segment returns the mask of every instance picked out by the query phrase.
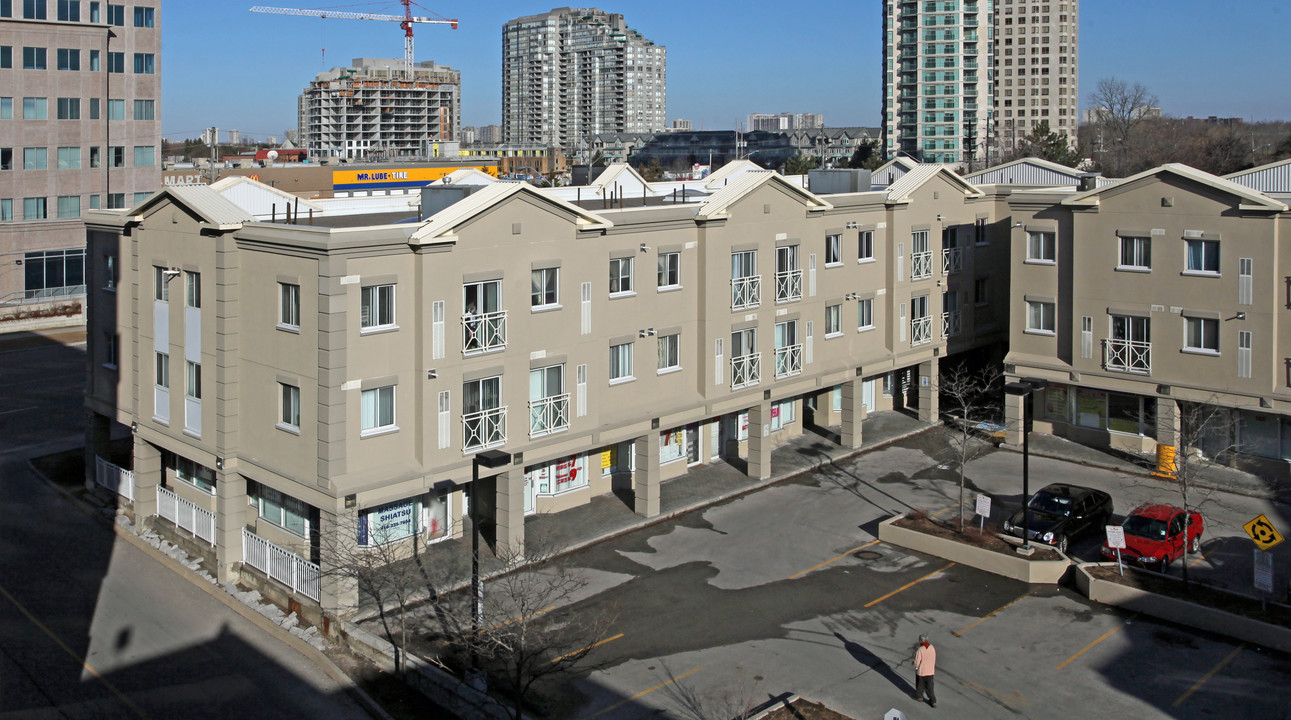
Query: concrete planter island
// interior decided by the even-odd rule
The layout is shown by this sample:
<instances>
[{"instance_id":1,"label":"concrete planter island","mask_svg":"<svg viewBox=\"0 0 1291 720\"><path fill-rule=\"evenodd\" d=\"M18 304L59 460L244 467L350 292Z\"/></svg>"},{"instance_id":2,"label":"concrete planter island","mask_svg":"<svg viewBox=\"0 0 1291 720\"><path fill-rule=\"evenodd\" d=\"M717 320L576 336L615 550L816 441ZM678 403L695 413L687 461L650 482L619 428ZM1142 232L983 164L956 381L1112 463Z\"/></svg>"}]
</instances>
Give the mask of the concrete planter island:
<instances>
[{"instance_id":1,"label":"concrete planter island","mask_svg":"<svg viewBox=\"0 0 1291 720\"><path fill-rule=\"evenodd\" d=\"M879 524L879 539L885 542L1006 577L1033 584L1057 584L1073 563L1064 557L1060 560L1032 560L1020 555L1008 554L951 539L939 537L894 525L905 516L897 515Z\"/></svg>"},{"instance_id":2,"label":"concrete planter island","mask_svg":"<svg viewBox=\"0 0 1291 720\"><path fill-rule=\"evenodd\" d=\"M1221 634L1262 647L1291 653L1291 629L1130 586L1093 577L1088 570L1094 567L1116 567L1116 563L1083 563L1077 565L1075 577L1078 589L1092 601L1116 606L1182 625ZM1183 582L1176 578L1168 578L1176 582ZM1232 592L1234 596L1246 597Z\"/></svg>"}]
</instances>

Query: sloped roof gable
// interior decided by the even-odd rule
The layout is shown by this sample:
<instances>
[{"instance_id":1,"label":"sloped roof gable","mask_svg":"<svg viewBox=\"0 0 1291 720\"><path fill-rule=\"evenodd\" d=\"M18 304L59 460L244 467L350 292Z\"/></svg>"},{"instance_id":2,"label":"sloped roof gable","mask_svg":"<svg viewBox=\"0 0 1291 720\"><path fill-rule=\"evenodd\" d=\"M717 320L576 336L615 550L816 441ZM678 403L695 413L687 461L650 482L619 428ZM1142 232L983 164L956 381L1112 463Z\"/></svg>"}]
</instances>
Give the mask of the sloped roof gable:
<instances>
[{"instance_id":1,"label":"sloped roof gable","mask_svg":"<svg viewBox=\"0 0 1291 720\"><path fill-rule=\"evenodd\" d=\"M719 219L729 217L729 210L736 203L763 185L774 184L787 190L789 194L797 196L811 209L826 209L834 207L822 198L787 180L782 176L772 171L763 170L746 172L734 178L700 205L696 213L696 219L701 220Z\"/></svg>"},{"instance_id":2,"label":"sloped roof gable","mask_svg":"<svg viewBox=\"0 0 1291 720\"><path fill-rule=\"evenodd\" d=\"M535 199L541 204L546 204L573 216L577 225L585 229L613 227L613 223L606 219L559 198L541 192L527 183L517 182L500 182L484 187L426 219L411 235L409 243L415 245L426 244L449 239L457 228L501 205L514 196L522 194Z\"/></svg>"},{"instance_id":3,"label":"sloped roof gable","mask_svg":"<svg viewBox=\"0 0 1291 720\"><path fill-rule=\"evenodd\" d=\"M216 191L205 185L186 185L184 186L167 186L152 195L127 213L127 215L137 217L167 200L182 206L200 218L201 222L223 229L236 229L245 223L254 221L254 217L249 213L228 200Z\"/></svg>"},{"instance_id":4,"label":"sloped roof gable","mask_svg":"<svg viewBox=\"0 0 1291 720\"><path fill-rule=\"evenodd\" d=\"M1142 180L1164 174L1170 174L1202 184L1238 198L1240 209L1285 212L1289 209L1286 204L1245 186L1180 163L1169 163L1134 175L1114 184L1079 193L1063 201L1063 205L1093 207L1099 204L1101 194L1111 191L1124 189Z\"/></svg>"},{"instance_id":5,"label":"sloped roof gable","mask_svg":"<svg viewBox=\"0 0 1291 720\"><path fill-rule=\"evenodd\" d=\"M960 190L967 197L980 197L983 193L970 183L952 171L946 165L934 164L921 164L908 172L891 184L887 190L887 204L910 203L913 193L935 177L941 177Z\"/></svg>"}]
</instances>

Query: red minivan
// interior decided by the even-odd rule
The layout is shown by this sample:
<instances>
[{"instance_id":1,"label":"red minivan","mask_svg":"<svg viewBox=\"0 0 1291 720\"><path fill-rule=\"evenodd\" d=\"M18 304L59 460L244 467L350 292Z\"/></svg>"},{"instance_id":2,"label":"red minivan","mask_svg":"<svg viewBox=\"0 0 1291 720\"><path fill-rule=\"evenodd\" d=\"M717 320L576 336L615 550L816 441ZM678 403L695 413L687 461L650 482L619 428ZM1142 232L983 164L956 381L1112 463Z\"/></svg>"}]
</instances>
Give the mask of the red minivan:
<instances>
[{"instance_id":1,"label":"red minivan","mask_svg":"<svg viewBox=\"0 0 1291 720\"><path fill-rule=\"evenodd\" d=\"M1186 540L1184 536L1184 510L1178 507L1165 504L1143 504L1131 511L1122 523L1127 547L1122 552L1122 558L1127 561L1137 562L1165 573L1173 561L1183 556L1185 552L1194 553L1199 552L1204 526L1203 517L1196 511L1190 511ZM1117 553L1104 542L1100 553L1105 557L1114 559Z\"/></svg>"}]
</instances>

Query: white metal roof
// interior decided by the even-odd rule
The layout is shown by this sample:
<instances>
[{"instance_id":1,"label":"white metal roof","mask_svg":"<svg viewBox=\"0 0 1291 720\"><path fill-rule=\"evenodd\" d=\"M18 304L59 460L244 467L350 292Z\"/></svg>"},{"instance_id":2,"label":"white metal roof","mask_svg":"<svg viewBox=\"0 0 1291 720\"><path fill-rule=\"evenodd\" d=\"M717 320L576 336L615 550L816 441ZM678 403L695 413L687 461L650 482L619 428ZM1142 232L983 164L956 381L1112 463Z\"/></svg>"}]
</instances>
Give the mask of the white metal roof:
<instances>
[{"instance_id":1,"label":"white metal roof","mask_svg":"<svg viewBox=\"0 0 1291 720\"><path fill-rule=\"evenodd\" d=\"M1286 193L1291 192L1291 158L1240 171L1224 176L1228 180L1260 192L1269 193Z\"/></svg>"},{"instance_id":2,"label":"white metal roof","mask_svg":"<svg viewBox=\"0 0 1291 720\"><path fill-rule=\"evenodd\" d=\"M832 205L822 198L789 181L773 171L762 170L754 172L745 172L736 177L702 203L696 213L696 217L702 220L728 217L728 211L731 206L757 188L768 183L776 183L782 185L803 199L804 203L816 209L832 209Z\"/></svg>"},{"instance_id":3,"label":"white metal roof","mask_svg":"<svg viewBox=\"0 0 1291 720\"><path fill-rule=\"evenodd\" d=\"M1114 188L1123 187L1145 178L1168 172L1234 195L1244 201L1238 206L1243 209L1287 212L1288 208L1286 204L1269 197L1248 187L1180 163L1170 163L1141 172L1115 184L1076 194L1062 202L1066 205L1098 206L1099 194Z\"/></svg>"},{"instance_id":4,"label":"white metal roof","mask_svg":"<svg viewBox=\"0 0 1291 720\"><path fill-rule=\"evenodd\" d=\"M276 217L284 217L288 212L287 207L298 211L302 206L307 214L311 209L316 213L323 213L323 207L316 203L244 176L229 176L212 183L209 187L223 197L260 220Z\"/></svg>"},{"instance_id":5,"label":"white metal roof","mask_svg":"<svg viewBox=\"0 0 1291 720\"><path fill-rule=\"evenodd\" d=\"M182 186L167 186L152 195L126 214L130 216L138 216L164 199L169 198L191 210L205 222L223 229L231 229L239 227L244 223L254 221L254 217L247 211L234 204L206 185L184 185Z\"/></svg>"},{"instance_id":6,"label":"white metal roof","mask_svg":"<svg viewBox=\"0 0 1291 720\"><path fill-rule=\"evenodd\" d=\"M974 184L993 184L998 183L1055 186L1060 185L1077 185L1085 174L1075 169L1036 157L1027 157L965 175L964 180Z\"/></svg>"},{"instance_id":7,"label":"white metal roof","mask_svg":"<svg viewBox=\"0 0 1291 720\"><path fill-rule=\"evenodd\" d=\"M910 202L913 192L934 177L941 175L949 179L952 184L956 185L969 197L977 197L982 195L981 191L949 169L947 165L935 164L921 164L906 173L887 188L887 203L892 204Z\"/></svg>"},{"instance_id":8,"label":"white metal roof","mask_svg":"<svg viewBox=\"0 0 1291 720\"><path fill-rule=\"evenodd\" d=\"M612 222L553 195L541 192L527 183L517 182L499 182L483 188L427 218L410 237L410 245L448 238L457 227L517 194L530 194L543 202L553 204L575 216L577 225L589 228L593 227L608 228L613 226Z\"/></svg>"}]
</instances>

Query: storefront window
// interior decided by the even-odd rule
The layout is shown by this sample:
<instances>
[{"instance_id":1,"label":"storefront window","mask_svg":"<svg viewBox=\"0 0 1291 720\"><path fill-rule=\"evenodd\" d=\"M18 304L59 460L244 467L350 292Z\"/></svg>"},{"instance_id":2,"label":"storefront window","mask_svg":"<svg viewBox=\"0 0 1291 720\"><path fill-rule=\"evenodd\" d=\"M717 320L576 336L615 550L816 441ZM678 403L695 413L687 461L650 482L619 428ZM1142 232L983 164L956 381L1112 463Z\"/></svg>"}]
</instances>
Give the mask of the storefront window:
<instances>
[{"instance_id":1,"label":"storefront window","mask_svg":"<svg viewBox=\"0 0 1291 720\"><path fill-rule=\"evenodd\" d=\"M585 487L589 484L585 472L586 456L568 456L561 460L531 467L526 470L526 482L532 483L539 495L552 495Z\"/></svg>"},{"instance_id":2,"label":"storefront window","mask_svg":"<svg viewBox=\"0 0 1291 720\"><path fill-rule=\"evenodd\" d=\"M1276 416L1244 412L1240 412L1240 444L1238 449L1243 453L1260 457L1277 458L1280 454L1280 420Z\"/></svg>"},{"instance_id":3,"label":"storefront window","mask_svg":"<svg viewBox=\"0 0 1291 720\"><path fill-rule=\"evenodd\" d=\"M771 418L770 425L773 432L783 429L785 425L793 423L796 419L796 402L792 400L778 403L773 403L770 410Z\"/></svg>"},{"instance_id":4,"label":"storefront window","mask_svg":"<svg viewBox=\"0 0 1291 720\"><path fill-rule=\"evenodd\" d=\"M253 482L248 482L248 496L251 506L255 508L260 518L302 537L308 537L308 507L304 502L266 486Z\"/></svg>"},{"instance_id":5,"label":"storefront window","mask_svg":"<svg viewBox=\"0 0 1291 720\"><path fill-rule=\"evenodd\" d=\"M1111 431L1137 435L1141 433L1141 423L1143 419L1141 409L1141 397L1111 393L1108 396L1108 429Z\"/></svg>"},{"instance_id":6,"label":"storefront window","mask_svg":"<svg viewBox=\"0 0 1291 720\"><path fill-rule=\"evenodd\" d=\"M1047 387L1045 393L1045 419L1070 422L1070 413L1068 400L1069 396L1069 386L1059 385L1054 384Z\"/></svg>"},{"instance_id":7,"label":"storefront window","mask_svg":"<svg viewBox=\"0 0 1291 720\"><path fill-rule=\"evenodd\" d=\"M1107 422L1107 392L1080 388L1077 393L1076 409L1078 425L1085 427L1105 430Z\"/></svg>"},{"instance_id":8,"label":"storefront window","mask_svg":"<svg viewBox=\"0 0 1291 720\"><path fill-rule=\"evenodd\" d=\"M672 431L661 433L660 456L660 463L664 464L681 459L686 456L685 428L679 428Z\"/></svg>"}]
</instances>

